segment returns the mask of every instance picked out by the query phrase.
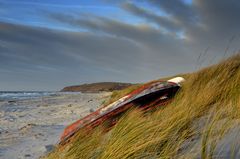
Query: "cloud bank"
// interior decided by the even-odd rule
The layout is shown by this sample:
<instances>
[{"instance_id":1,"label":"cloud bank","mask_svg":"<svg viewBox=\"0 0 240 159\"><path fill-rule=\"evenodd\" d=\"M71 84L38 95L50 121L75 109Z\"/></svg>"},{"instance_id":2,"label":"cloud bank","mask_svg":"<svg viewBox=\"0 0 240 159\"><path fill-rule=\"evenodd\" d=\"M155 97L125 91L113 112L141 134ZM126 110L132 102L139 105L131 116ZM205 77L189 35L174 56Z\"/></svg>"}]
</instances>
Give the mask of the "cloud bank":
<instances>
[{"instance_id":1,"label":"cloud bank","mask_svg":"<svg viewBox=\"0 0 240 159\"><path fill-rule=\"evenodd\" d=\"M193 71L200 67L206 66L233 54L239 50L240 34L240 16L239 12L240 8L240 3L235 0L223 1L225 0L215 0L211 1L203 0L195 0L188 2L177 0L157 0L147 1L144 0L140 1L123 1L118 4L107 1L108 5L118 8L113 14L119 13L123 18L112 17L109 12L99 14L90 11L86 12L75 10L71 12L65 12L43 8L39 9L39 15L50 27L44 26L30 25L27 23L10 22L5 20L0 20L0 89L5 90L58 90L64 86L69 85L89 82L108 81L135 82L142 82L178 73ZM130 18L123 19L126 14Z\"/></svg>"}]
</instances>

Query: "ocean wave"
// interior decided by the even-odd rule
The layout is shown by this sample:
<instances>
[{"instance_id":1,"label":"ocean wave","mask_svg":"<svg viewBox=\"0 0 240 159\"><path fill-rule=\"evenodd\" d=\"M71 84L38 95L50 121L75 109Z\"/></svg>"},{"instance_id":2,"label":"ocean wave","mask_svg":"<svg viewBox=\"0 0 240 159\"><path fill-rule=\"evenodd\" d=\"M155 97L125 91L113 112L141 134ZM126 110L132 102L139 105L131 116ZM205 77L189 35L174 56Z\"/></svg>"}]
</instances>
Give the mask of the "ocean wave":
<instances>
[{"instance_id":1,"label":"ocean wave","mask_svg":"<svg viewBox=\"0 0 240 159\"><path fill-rule=\"evenodd\" d=\"M0 100L14 100L29 99L42 97L56 95L59 93L57 92L0 92Z\"/></svg>"}]
</instances>

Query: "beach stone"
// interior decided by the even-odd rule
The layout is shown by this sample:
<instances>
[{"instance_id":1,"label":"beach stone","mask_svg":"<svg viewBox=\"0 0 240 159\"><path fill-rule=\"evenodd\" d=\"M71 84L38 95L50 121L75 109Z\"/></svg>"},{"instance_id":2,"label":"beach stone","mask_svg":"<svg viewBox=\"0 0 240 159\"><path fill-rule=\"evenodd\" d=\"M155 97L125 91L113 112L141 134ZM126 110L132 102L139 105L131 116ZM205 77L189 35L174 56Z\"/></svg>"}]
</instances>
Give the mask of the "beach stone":
<instances>
[{"instance_id":1,"label":"beach stone","mask_svg":"<svg viewBox=\"0 0 240 159\"><path fill-rule=\"evenodd\" d=\"M89 100L88 101L88 102L92 102L94 100L91 99Z\"/></svg>"},{"instance_id":2,"label":"beach stone","mask_svg":"<svg viewBox=\"0 0 240 159\"><path fill-rule=\"evenodd\" d=\"M95 111L92 107L89 111L90 113L95 112Z\"/></svg>"},{"instance_id":3,"label":"beach stone","mask_svg":"<svg viewBox=\"0 0 240 159\"><path fill-rule=\"evenodd\" d=\"M10 118L9 121L12 122L15 120L12 118Z\"/></svg>"},{"instance_id":4,"label":"beach stone","mask_svg":"<svg viewBox=\"0 0 240 159\"><path fill-rule=\"evenodd\" d=\"M31 155L29 154L25 154L24 157L31 157Z\"/></svg>"},{"instance_id":5,"label":"beach stone","mask_svg":"<svg viewBox=\"0 0 240 159\"><path fill-rule=\"evenodd\" d=\"M30 123L24 126L19 129L21 132L25 133L30 129L35 126L37 125L35 124Z\"/></svg>"},{"instance_id":6,"label":"beach stone","mask_svg":"<svg viewBox=\"0 0 240 159\"><path fill-rule=\"evenodd\" d=\"M54 149L54 145L47 145L45 146L46 152L49 152L53 150Z\"/></svg>"},{"instance_id":7,"label":"beach stone","mask_svg":"<svg viewBox=\"0 0 240 159\"><path fill-rule=\"evenodd\" d=\"M7 102L10 104L15 103L17 102L12 100Z\"/></svg>"},{"instance_id":8,"label":"beach stone","mask_svg":"<svg viewBox=\"0 0 240 159\"><path fill-rule=\"evenodd\" d=\"M53 150L54 149L54 145L44 145L46 146L42 146L38 148L38 151L45 153L47 153Z\"/></svg>"}]
</instances>

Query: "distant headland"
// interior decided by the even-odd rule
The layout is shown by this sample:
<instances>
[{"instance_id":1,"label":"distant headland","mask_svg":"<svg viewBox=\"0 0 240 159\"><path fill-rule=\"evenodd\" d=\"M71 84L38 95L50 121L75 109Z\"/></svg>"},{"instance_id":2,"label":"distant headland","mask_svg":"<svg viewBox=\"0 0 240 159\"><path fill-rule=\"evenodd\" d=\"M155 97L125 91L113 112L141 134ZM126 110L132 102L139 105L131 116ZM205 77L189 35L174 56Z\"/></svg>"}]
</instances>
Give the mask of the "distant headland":
<instances>
[{"instance_id":1,"label":"distant headland","mask_svg":"<svg viewBox=\"0 0 240 159\"><path fill-rule=\"evenodd\" d=\"M126 88L134 84L128 83L112 82L97 82L99 83L84 84L80 85L76 85L64 87L61 91L62 92L74 92L91 93L106 92L110 92L116 90L121 90Z\"/></svg>"}]
</instances>

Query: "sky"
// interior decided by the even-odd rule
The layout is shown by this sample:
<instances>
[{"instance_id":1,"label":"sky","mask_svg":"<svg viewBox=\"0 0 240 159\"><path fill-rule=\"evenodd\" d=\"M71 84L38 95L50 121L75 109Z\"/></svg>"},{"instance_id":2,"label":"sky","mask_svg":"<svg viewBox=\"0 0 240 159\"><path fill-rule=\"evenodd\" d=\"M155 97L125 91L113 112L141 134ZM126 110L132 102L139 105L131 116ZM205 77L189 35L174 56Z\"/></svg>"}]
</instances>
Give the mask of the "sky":
<instances>
[{"instance_id":1,"label":"sky","mask_svg":"<svg viewBox=\"0 0 240 159\"><path fill-rule=\"evenodd\" d=\"M152 80L181 73L192 72L215 63L238 52L240 48L240 1L236 0L76 0L72 1L62 0L0 0L0 91L12 90L59 90L65 86L87 83L107 81L127 82L138 83Z\"/></svg>"}]
</instances>

